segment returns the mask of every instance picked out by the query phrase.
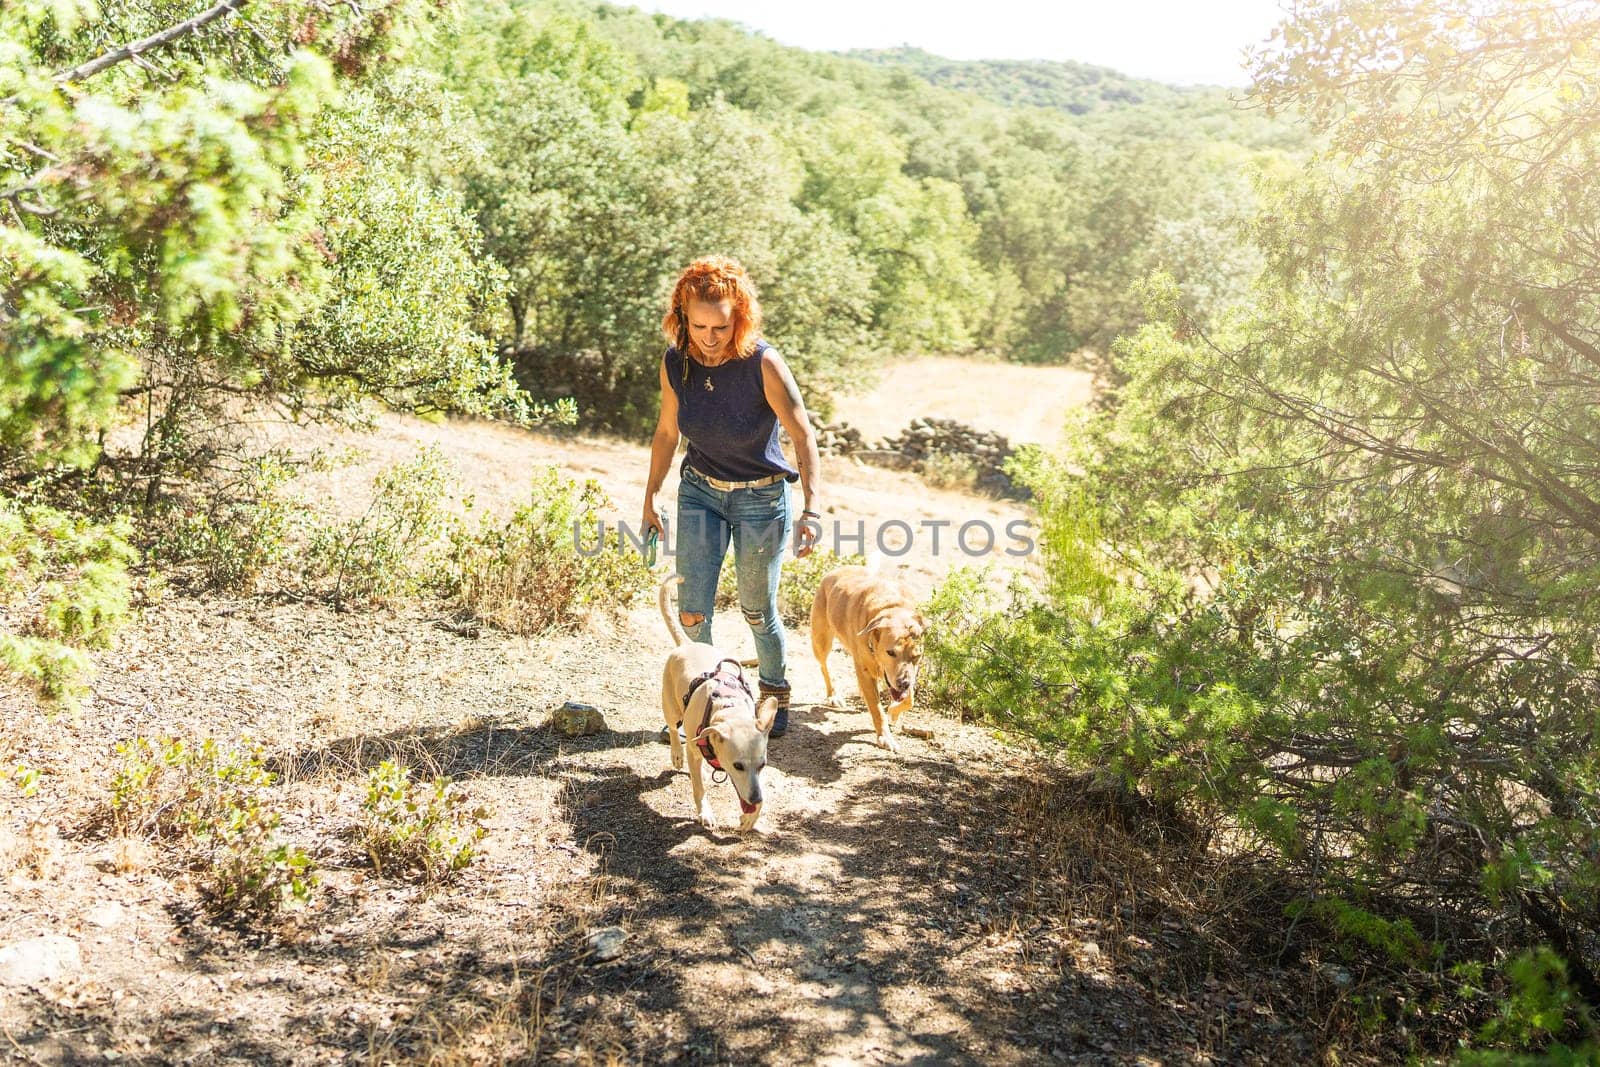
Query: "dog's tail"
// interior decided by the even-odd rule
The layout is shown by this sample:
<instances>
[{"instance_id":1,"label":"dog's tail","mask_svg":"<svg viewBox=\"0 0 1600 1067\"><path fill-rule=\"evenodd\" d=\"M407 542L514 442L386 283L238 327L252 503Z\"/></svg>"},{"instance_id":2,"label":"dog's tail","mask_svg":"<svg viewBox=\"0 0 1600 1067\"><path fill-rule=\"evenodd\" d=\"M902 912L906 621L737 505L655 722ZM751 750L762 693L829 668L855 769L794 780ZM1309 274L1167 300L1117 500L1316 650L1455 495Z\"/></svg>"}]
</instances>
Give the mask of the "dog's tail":
<instances>
[{"instance_id":1,"label":"dog's tail","mask_svg":"<svg viewBox=\"0 0 1600 1067\"><path fill-rule=\"evenodd\" d=\"M683 580L682 576L674 575L665 579L660 585L658 595L658 601L662 616L674 641L675 645L683 645L687 638L669 603L669 592L673 586L680 584Z\"/></svg>"}]
</instances>

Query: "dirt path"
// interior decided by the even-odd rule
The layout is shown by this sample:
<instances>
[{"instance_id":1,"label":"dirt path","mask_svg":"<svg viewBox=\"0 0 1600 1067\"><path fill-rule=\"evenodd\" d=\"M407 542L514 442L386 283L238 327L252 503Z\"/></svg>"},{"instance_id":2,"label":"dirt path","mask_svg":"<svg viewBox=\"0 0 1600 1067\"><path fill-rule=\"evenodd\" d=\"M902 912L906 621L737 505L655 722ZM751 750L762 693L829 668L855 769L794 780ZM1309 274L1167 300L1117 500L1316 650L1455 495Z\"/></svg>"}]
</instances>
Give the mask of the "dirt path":
<instances>
[{"instance_id":1,"label":"dirt path","mask_svg":"<svg viewBox=\"0 0 1600 1067\"><path fill-rule=\"evenodd\" d=\"M1266 1062L1286 1050L1309 1054L1312 1040L1275 1008L1274 978L1209 1004L1208 972L1173 969L1208 935L1152 913L1133 923L1140 894L1104 898L1097 908L1048 902L1115 888L1128 876L1077 847L1074 871L1042 863L1038 833L1024 831L1056 773L977 728L912 713L934 740L907 739L898 759L873 747L864 710L813 707L821 677L807 655L794 664L799 703L789 735L773 744L762 819L755 833L707 832L692 822L687 776L671 772L653 694L668 638L653 608L553 639L461 638L436 627L427 613L336 615L321 606L174 600L151 610L104 667L81 719L25 722L15 704L5 705L6 753L43 771L41 794L13 808L9 890L0 907L0 942L54 932L76 940L83 962L64 979L7 997L0 1010L12 1062L79 1063L108 1051L131 1063L490 1063L502 1061L748 1063L1143 1063ZM111 743L138 733L267 738L284 783L285 834L315 854L325 877L320 904L271 939L208 925L186 875L135 843L102 840L85 829L85 799L104 795ZM433 894L373 874L349 840L365 770L387 757L458 778L491 813L482 859L460 882ZM563 741L543 725L549 709L572 697L598 704L608 728L594 737ZM585 938L610 925L628 934L619 958L597 964ZM736 821L731 786L713 791L716 811Z\"/></svg>"}]
</instances>

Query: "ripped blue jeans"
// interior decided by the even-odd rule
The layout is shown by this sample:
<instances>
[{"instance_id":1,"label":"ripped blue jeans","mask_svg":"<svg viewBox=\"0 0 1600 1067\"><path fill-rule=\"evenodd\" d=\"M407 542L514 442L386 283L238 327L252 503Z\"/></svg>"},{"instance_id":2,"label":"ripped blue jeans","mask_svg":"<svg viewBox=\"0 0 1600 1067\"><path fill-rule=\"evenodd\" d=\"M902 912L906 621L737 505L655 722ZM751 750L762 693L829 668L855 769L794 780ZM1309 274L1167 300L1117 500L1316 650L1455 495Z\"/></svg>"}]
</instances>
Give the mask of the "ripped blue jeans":
<instances>
[{"instance_id":1,"label":"ripped blue jeans","mask_svg":"<svg viewBox=\"0 0 1600 1067\"><path fill-rule=\"evenodd\" d=\"M710 644L714 602L721 568L729 546L733 545L739 607L752 631L757 651L759 679L765 688L787 690L785 631L778 612L777 595L782 559L792 533L789 485L781 480L772 485L723 491L713 488L687 464L682 468L677 498L676 571L683 579L678 595L679 612L702 615L701 622L683 627L689 639Z\"/></svg>"}]
</instances>

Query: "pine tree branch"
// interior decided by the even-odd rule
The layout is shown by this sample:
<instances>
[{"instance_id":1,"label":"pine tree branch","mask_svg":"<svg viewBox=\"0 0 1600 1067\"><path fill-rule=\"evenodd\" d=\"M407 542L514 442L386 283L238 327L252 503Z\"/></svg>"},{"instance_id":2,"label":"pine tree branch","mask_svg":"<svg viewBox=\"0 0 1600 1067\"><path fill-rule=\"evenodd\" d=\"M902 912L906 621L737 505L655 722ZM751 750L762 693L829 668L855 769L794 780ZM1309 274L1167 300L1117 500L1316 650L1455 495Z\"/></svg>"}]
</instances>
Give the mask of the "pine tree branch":
<instances>
[{"instance_id":1,"label":"pine tree branch","mask_svg":"<svg viewBox=\"0 0 1600 1067\"><path fill-rule=\"evenodd\" d=\"M144 53L156 50L197 31L214 21L236 12L251 0L223 0L213 7L187 20L159 32L106 53L79 66L57 74L55 80L63 84L82 81L119 63L138 57Z\"/></svg>"}]
</instances>

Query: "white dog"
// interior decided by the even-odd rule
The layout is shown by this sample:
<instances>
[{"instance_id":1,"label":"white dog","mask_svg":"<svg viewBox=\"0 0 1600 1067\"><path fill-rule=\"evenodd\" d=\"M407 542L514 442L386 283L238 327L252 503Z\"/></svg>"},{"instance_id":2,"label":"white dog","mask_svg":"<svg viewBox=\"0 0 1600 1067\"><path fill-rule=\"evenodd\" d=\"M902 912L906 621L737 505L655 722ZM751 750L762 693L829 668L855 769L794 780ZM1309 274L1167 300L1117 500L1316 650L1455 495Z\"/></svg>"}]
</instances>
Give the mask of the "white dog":
<instances>
[{"instance_id":1,"label":"white dog","mask_svg":"<svg viewBox=\"0 0 1600 1067\"><path fill-rule=\"evenodd\" d=\"M711 645L688 640L669 606L669 589L683 580L675 575L662 582L657 596L661 612L676 645L664 664L661 694L662 706L672 746L672 768L684 769L684 745L677 732L681 723L688 742L689 771L697 820L708 828L714 825L705 793L702 764L709 762L714 770L725 773L736 789L742 812L739 830L748 831L757 821L763 801L759 772L765 767L768 736L776 716L778 700L770 695L757 704L740 670L738 661Z\"/></svg>"}]
</instances>

